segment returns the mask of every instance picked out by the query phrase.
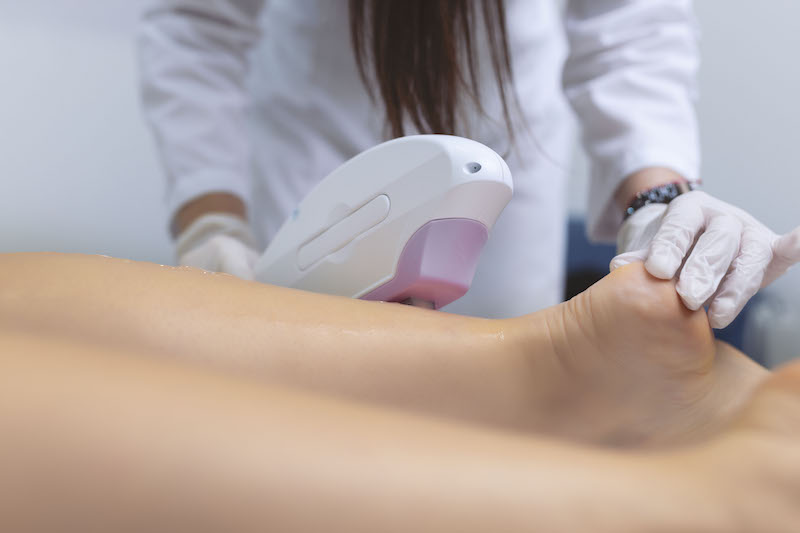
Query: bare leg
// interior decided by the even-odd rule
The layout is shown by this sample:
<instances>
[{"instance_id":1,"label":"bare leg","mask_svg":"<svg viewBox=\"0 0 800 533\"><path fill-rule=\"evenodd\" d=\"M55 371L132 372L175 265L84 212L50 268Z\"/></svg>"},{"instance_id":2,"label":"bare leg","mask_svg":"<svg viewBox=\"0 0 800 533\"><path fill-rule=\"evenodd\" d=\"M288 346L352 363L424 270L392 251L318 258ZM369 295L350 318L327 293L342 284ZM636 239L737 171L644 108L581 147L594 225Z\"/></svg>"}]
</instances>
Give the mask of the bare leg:
<instances>
[{"instance_id":1,"label":"bare leg","mask_svg":"<svg viewBox=\"0 0 800 533\"><path fill-rule=\"evenodd\" d=\"M458 425L264 385L211 372L195 365L53 340L44 340L0 332L0 531L329 531L333 532L478 531L713 531L716 524L724 524L727 499L711 505L705 497L713 476L697 477L681 455L627 456Z\"/></svg>"},{"instance_id":2,"label":"bare leg","mask_svg":"<svg viewBox=\"0 0 800 533\"><path fill-rule=\"evenodd\" d=\"M715 480L717 488L708 495L718 501L727 501L733 521L728 530L786 533L796 532L800 523L800 361L778 370L761 385L742 411L730 425L722 429L718 435L687 453L686 467L696 467L697 475Z\"/></svg>"},{"instance_id":3,"label":"bare leg","mask_svg":"<svg viewBox=\"0 0 800 533\"><path fill-rule=\"evenodd\" d=\"M38 333L98 342L197 361L271 383L299 386L358 399L476 421L526 428L541 426L540 416L547 416L534 407L558 384L547 378L554 363L545 329L528 328L524 346L502 322L463 317L392 304L360 301L280 288L194 269L165 267L97 256L53 254L0 254L0 275L14 283L0 285L0 322ZM532 341L537 352L532 355L528 341Z\"/></svg>"},{"instance_id":4,"label":"bare leg","mask_svg":"<svg viewBox=\"0 0 800 533\"><path fill-rule=\"evenodd\" d=\"M0 289L0 320L40 332L98 341L207 362L273 383L304 387L358 399L463 419L617 445L655 444L696 439L724 424L766 373L734 350L715 348L705 314L688 312L679 302L671 283L649 278L639 264L620 269L569 303L518 319L502 321L479 320L387 304L362 302L283 289L197 271L95 257L46 254L18 254L0 257L0 273L15 282Z\"/></svg>"}]
</instances>

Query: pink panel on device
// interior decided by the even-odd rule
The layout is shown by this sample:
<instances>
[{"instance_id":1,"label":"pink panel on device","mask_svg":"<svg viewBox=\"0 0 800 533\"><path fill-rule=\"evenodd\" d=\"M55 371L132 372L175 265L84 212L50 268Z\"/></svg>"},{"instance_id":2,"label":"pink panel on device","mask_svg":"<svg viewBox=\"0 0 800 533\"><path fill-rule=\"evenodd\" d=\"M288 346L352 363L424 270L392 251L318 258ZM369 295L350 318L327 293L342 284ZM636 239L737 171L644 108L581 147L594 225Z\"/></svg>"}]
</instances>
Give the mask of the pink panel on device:
<instances>
[{"instance_id":1,"label":"pink panel on device","mask_svg":"<svg viewBox=\"0 0 800 533\"><path fill-rule=\"evenodd\" d=\"M474 276L480 254L488 237L488 231L485 225L472 219L455 218L434 220L425 224L412 235L401 253L394 278L388 282L361 297L362 299L398 302L411 298L415 298L433 302L436 310L458 299L467 292Z\"/></svg>"}]
</instances>

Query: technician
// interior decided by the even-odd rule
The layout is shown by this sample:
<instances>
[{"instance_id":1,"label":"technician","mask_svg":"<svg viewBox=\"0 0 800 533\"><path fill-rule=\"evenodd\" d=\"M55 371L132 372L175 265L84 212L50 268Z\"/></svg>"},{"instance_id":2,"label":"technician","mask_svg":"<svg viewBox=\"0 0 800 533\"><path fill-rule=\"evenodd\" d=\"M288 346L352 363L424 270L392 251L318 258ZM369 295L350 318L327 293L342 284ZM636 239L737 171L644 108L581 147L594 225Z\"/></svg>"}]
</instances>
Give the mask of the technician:
<instances>
[{"instance_id":1,"label":"technician","mask_svg":"<svg viewBox=\"0 0 800 533\"><path fill-rule=\"evenodd\" d=\"M506 158L514 178L515 195L492 231L469 294L446 309L459 313L497 317L520 315L560 301L564 268L567 164L570 158L574 110L591 166L587 232L594 240L617 240L621 253L611 267L641 259L652 274L663 279L678 276L677 292L692 310L708 303L712 326L727 326L754 293L800 259L800 230L779 237L745 212L693 188L699 183L698 128L693 106L699 50L690 0L569 0L564 15L553 0L157 0L145 11L139 44L144 107L157 140L168 177L168 198L179 263L252 278L254 262L289 214L311 188L345 160L391 137L419 133L445 133L466 136L488 145Z\"/></svg>"}]
</instances>

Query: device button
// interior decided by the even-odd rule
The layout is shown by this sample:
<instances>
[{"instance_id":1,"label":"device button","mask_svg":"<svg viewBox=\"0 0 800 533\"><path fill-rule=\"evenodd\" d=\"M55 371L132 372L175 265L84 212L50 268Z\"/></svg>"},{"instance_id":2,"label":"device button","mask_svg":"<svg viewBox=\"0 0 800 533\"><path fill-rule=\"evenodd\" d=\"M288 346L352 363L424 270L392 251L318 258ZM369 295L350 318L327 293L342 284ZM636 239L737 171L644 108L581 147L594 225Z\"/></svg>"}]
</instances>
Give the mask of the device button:
<instances>
[{"instance_id":1,"label":"device button","mask_svg":"<svg viewBox=\"0 0 800 533\"><path fill-rule=\"evenodd\" d=\"M379 223L387 217L390 209L390 202L387 195L380 195L370 201L299 248L297 257L299 269L304 270L324 257L344 247L354 239Z\"/></svg>"}]
</instances>

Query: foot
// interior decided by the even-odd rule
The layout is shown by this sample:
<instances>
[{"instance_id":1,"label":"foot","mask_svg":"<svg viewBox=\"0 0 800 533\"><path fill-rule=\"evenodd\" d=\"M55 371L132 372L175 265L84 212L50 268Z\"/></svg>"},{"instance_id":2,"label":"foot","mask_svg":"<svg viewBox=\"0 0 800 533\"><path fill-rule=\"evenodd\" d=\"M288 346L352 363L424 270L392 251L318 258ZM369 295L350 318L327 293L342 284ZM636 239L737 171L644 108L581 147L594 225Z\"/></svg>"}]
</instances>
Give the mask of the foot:
<instances>
[{"instance_id":1,"label":"foot","mask_svg":"<svg viewBox=\"0 0 800 533\"><path fill-rule=\"evenodd\" d=\"M683 306L672 282L659 280L649 275L641 264L632 264L616 270L588 290L562 305L546 311L559 368L563 394L552 402L555 407L552 431L559 435L590 442L621 446L648 446L689 442L707 436L730 420L768 372L731 347L715 341L704 310L693 312Z\"/></svg>"}]
</instances>

